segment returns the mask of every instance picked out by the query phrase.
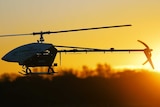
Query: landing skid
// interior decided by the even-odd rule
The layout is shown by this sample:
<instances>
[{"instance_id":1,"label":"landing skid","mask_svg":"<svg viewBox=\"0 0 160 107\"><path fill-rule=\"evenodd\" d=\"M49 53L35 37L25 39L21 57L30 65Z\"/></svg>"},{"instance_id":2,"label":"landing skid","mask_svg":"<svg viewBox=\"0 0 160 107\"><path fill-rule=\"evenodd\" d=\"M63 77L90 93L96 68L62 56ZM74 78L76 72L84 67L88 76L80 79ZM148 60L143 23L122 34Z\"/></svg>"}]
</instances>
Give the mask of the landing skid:
<instances>
[{"instance_id":1,"label":"landing skid","mask_svg":"<svg viewBox=\"0 0 160 107\"><path fill-rule=\"evenodd\" d=\"M22 72L19 72L20 74L25 75L53 75L54 73L58 73L56 72L50 72L52 73L44 72L37 72L27 73L23 72L25 73Z\"/></svg>"},{"instance_id":2,"label":"landing skid","mask_svg":"<svg viewBox=\"0 0 160 107\"><path fill-rule=\"evenodd\" d=\"M48 68L48 72L32 72L30 68L28 67L26 67L26 70L22 70L22 72L19 72L20 74L25 75L42 75L46 74L47 75L51 75L55 73L58 73L54 71L52 67L49 66Z\"/></svg>"}]
</instances>

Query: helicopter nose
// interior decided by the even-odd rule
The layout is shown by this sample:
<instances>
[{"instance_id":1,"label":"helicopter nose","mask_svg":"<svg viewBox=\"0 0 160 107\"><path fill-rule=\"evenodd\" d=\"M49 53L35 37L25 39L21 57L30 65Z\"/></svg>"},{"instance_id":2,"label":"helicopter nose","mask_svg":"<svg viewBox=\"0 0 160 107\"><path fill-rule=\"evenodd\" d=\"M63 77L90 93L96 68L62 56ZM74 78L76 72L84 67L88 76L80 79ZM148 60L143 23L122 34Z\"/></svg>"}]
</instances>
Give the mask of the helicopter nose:
<instances>
[{"instance_id":1,"label":"helicopter nose","mask_svg":"<svg viewBox=\"0 0 160 107\"><path fill-rule=\"evenodd\" d=\"M9 54L7 54L1 58L3 60L9 62L17 62L17 61L13 56L8 53Z\"/></svg>"}]
</instances>

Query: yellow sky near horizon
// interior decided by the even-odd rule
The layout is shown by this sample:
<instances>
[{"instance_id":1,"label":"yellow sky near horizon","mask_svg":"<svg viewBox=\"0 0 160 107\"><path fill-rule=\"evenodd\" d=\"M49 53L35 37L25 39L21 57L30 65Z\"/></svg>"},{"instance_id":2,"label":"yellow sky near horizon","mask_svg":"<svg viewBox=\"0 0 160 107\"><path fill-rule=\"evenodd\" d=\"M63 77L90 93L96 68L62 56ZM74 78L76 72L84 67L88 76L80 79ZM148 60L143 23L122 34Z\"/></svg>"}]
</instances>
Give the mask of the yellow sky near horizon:
<instances>
[{"instance_id":1,"label":"yellow sky near horizon","mask_svg":"<svg viewBox=\"0 0 160 107\"><path fill-rule=\"evenodd\" d=\"M115 25L128 24L132 24L131 27L116 28L99 30L78 32L57 34L45 35L45 43L51 43L57 45L62 45L77 46L99 48L103 48L128 49L142 49L145 47L143 45L137 42L137 40L141 40L148 44L153 50L153 62L155 65L156 69L160 69L160 45L159 41L160 37L160 20L160 6L159 8L160 0L95 0L13 0L0 0L0 11L1 15L0 20L0 35L7 34L14 34L29 33L41 31L52 31L72 29L94 27ZM91 67L95 67L97 63L107 63L113 66L123 66L127 65L140 66L146 59L143 53L139 53L110 53L106 54L102 53L92 53L62 54L62 67L75 68L79 68L84 65ZM9 51L19 46L37 41L38 36L24 36L22 37L12 37L0 38L0 57L2 57ZM1 60L0 63L1 66L0 69L1 72L11 71L16 72L22 70L17 64L5 62ZM56 62L60 63L59 62L59 57L57 54ZM150 68L149 64L143 66Z\"/></svg>"}]
</instances>

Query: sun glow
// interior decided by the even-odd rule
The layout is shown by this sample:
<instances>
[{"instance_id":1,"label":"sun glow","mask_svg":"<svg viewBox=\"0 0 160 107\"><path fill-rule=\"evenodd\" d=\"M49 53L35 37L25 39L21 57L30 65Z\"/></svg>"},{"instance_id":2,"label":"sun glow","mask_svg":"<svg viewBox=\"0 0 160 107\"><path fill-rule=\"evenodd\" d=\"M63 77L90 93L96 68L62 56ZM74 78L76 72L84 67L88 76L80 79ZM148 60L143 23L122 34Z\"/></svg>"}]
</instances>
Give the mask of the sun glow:
<instances>
[{"instance_id":1,"label":"sun glow","mask_svg":"<svg viewBox=\"0 0 160 107\"><path fill-rule=\"evenodd\" d=\"M153 61L153 63L155 67L154 71L157 72L159 72L160 74L160 59L158 58L154 58Z\"/></svg>"}]
</instances>

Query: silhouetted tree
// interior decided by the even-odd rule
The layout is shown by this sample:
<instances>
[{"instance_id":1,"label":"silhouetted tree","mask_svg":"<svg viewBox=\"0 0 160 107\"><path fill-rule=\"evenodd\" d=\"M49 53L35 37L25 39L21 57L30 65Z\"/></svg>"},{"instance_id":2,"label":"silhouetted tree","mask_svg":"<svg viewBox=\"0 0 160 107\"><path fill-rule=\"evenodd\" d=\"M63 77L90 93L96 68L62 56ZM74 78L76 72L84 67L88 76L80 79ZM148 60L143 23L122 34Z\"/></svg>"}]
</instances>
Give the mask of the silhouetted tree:
<instances>
[{"instance_id":1,"label":"silhouetted tree","mask_svg":"<svg viewBox=\"0 0 160 107\"><path fill-rule=\"evenodd\" d=\"M97 68L101 71L101 75L87 76L89 77L81 78L77 77L77 75L72 72L66 72L61 75L55 76L51 76L50 79L39 76L25 76L23 77L19 76L13 81L10 80L10 76L6 75L1 77L0 86L0 101L1 101L0 105L7 107L13 106L28 107L76 107L89 107L87 106L94 107L160 107L160 74L156 73L143 71L141 72L136 72L133 70L125 70L122 72L113 73L106 77L102 75L103 69ZM106 68L103 66L104 70ZM99 71L94 71L97 72ZM108 71L107 74L108 75Z\"/></svg>"}]
</instances>

